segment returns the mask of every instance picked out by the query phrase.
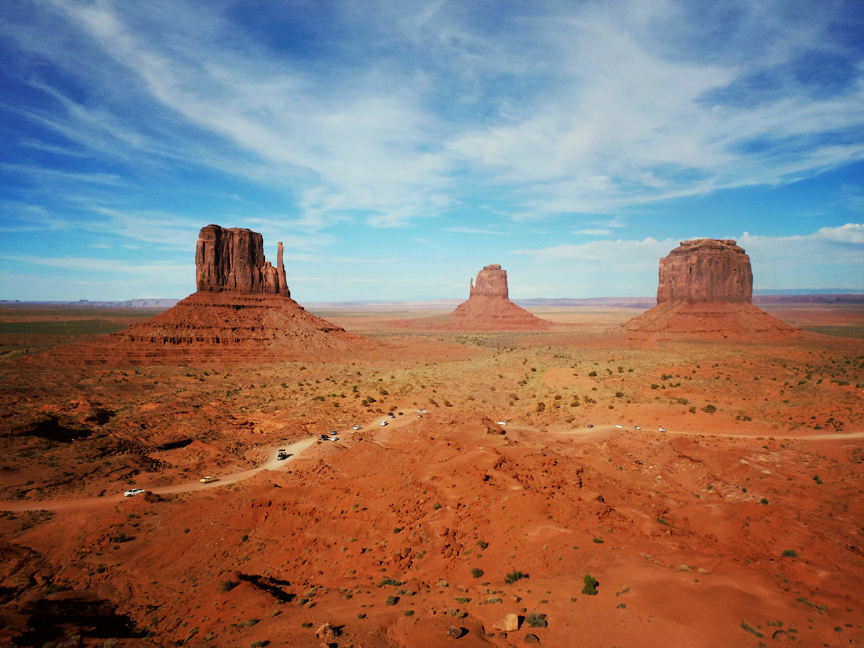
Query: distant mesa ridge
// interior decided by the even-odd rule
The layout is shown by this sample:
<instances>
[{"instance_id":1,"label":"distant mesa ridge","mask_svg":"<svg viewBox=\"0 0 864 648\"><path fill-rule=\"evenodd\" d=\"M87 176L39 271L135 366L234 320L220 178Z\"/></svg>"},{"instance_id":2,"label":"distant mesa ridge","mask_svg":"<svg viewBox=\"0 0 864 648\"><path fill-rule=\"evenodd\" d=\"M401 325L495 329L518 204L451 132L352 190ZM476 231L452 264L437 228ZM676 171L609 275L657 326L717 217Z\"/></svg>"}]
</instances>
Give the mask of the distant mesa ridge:
<instances>
[{"instance_id":1,"label":"distant mesa ridge","mask_svg":"<svg viewBox=\"0 0 864 648\"><path fill-rule=\"evenodd\" d=\"M680 246L660 260L657 299L657 305L645 313L625 324L623 328L635 337L655 338L694 337L739 338L757 335L765 337L782 337L800 334L800 330L785 324L761 310L752 304L753 275L749 257L732 239L696 239L681 242Z\"/></svg>"},{"instance_id":2,"label":"distant mesa ridge","mask_svg":"<svg viewBox=\"0 0 864 648\"><path fill-rule=\"evenodd\" d=\"M219 292L226 291L253 294L274 294L290 297L283 261L283 244L279 241L277 263L275 268L265 258L263 251L263 238L261 234L244 228L223 228L218 225L211 224L201 229L196 248L196 282L198 291Z\"/></svg>"}]
</instances>

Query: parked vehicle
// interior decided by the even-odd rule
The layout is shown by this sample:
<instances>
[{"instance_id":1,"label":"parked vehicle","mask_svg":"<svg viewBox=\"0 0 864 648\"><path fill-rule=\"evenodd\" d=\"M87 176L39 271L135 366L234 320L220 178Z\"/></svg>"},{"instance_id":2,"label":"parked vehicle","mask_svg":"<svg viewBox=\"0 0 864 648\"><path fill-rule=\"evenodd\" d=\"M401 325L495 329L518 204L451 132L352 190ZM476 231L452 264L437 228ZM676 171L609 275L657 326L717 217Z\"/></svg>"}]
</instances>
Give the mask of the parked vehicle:
<instances>
[{"instance_id":1,"label":"parked vehicle","mask_svg":"<svg viewBox=\"0 0 864 648\"><path fill-rule=\"evenodd\" d=\"M335 435L332 436L328 438L330 439L328 440L333 441L338 441L339 439L339 437Z\"/></svg>"},{"instance_id":2,"label":"parked vehicle","mask_svg":"<svg viewBox=\"0 0 864 648\"><path fill-rule=\"evenodd\" d=\"M640 430L641 429L640 426L635 426L636 431L637 430Z\"/></svg>"},{"instance_id":3,"label":"parked vehicle","mask_svg":"<svg viewBox=\"0 0 864 648\"><path fill-rule=\"evenodd\" d=\"M353 428L353 430L358 430L362 429L360 425L354 425Z\"/></svg>"},{"instance_id":4,"label":"parked vehicle","mask_svg":"<svg viewBox=\"0 0 864 648\"><path fill-rule=\"evenodd\" d=\"M210 483L217 481L218 481L218 478L211 476L205 476L199 480L200 482L205 484Z\"/></svg>"},{"instance_id":5,"label":"parked vehicle","mask_svg":"<svg viewBox=\"0 0 864 648\"><path fill-rule=\"evenodd\" d=\"M134 488L124 492L124 496L127 497L132 497L145 492L145 489L138 488Z\"/></svg>"},{"instance_id":6,"label":"parked vehicle","mask_svg":"<svg viewBox=\"0 0 864 648\"><path fill-rule=\"evenodd\" d=\"M277 460L281 461L286 459L290 456L283 451L280 451L277 455Z\"/></svg>"},{"instance_id":7,"label":"parked vehicle","mask_svg":"<svg viewBox=\"0 0 864 648\"><path fill-rule=\"evenodd\" d=\"M658 431L661 432L666 432L666 429L662 428L658 428Z\"/></svg>"},{"instance_id":8,"label":"parked vehicle","mask_svg":"<svg viewBox=\"0 0 864 648\"><path fill-rule=\"evenodd\" d=\"M623 429L623 426L619 425L615 425L615 428L618 429Z\"/></svg>"},{"instance_id":9,"label":"parked vehicle","mask_svg":"<svg viewBox=\"0 0 864 648\"><path fill-rule=\"evenodd\" d=\"M593 424L589 424L587 427L588 429L592 429L594 426Z\"/></svg>"},{"instance_id":10,"label":"parked vehicle","mask_svg":"<svg viewBox=\"0 0 864 648\"><path fill-rule=\"evenodd\" d=\"M385 420L384 420L379 424L382 426L387 426L388 424L389 423Z\"/></svg>"},{"instance_id":11,"label":"parked vehicle","mask_svg":"<svg viewBox=\"0 0 864 648\"><path fill-rule=\"evenodd\" d=\"M498 421L497 424L501 426L505 426L507 425L506 421Z\"/></svg>"}]
</instances>

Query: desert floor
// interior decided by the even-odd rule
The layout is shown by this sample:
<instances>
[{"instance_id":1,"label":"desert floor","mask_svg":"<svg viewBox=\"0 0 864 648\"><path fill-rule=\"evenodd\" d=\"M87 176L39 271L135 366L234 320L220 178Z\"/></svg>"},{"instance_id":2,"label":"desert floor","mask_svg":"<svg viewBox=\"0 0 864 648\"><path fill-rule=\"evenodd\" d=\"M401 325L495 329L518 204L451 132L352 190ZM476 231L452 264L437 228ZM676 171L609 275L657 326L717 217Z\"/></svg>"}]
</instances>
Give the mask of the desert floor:
<instances>
[{"instance_id":1,"label":"desert floor","mask_svg":"<svg viewBox=\"0 0 864 648\"><path fill-rule=\"evenodd\" d=\"M612 330L642 311L630 309L533 311L558 325L543 333L407 332L391 322L440 312L331 310L314 313L378 343L377 351L334 362L222 363L217 348L182 366L93 366L39 362L53 347L112 332L155 313L142 310L10 306L0 308L0 643L23 646L275 646L402 647L538 645L571 648L854 646L864 643L864 308L856 305L784 305L766 311L807 331L797 338L745 342L635 342ZM510 612L519 616L519 630L503 632L493 626ZM122 492L135 486L148 492L127 499ZM319 442L317 435L334 431L340 440Z\"/></svg>"}]
</instances>

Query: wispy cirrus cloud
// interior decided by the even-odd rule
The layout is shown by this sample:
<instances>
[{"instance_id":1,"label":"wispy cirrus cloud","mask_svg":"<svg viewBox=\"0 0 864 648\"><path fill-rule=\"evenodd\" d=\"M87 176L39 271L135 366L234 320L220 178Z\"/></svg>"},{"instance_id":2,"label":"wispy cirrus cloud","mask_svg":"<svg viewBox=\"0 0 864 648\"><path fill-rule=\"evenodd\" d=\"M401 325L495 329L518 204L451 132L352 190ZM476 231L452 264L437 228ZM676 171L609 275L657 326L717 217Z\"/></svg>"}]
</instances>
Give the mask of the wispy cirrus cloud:
<instances>
[{"instance_id":1,"label":"wispy cirrus cloud","mask_svg":"<svg viewBox=\"0 0 864 648\"><path fill-rule=\"evenodd\" d=\"M98 109L72 100L40 78L29 82L61 103L66 115L52 115L46 124L83 146L192 160L273 185L293 185L304 221L323 228L359 212L371 227L393 227L448 211L481 183L504 188L517 213L600 212L738 186L785 183L864 158L860 106L864 101L864 68L852 65L840 88L827 89L800 73L801 57L811 51L840 52L829 31L839 5L831 4L805 21L777 3L731 3L740 17L727 25L729 42L747 45L749 56L737 56L684 4L627 2L615 8L551 3L538 10L502 9L494 31L483 12L457 11L447 5L405 2L398 8L374 2L366 19L339 2L333 12L344 21L340 44L317 61L269 48L235 27L232 15L213 6L172 2L147 9L108 1L96 4L57 0L41 22L67 20L79 31L53 47L34 38L18 37L19 46L58 64L83 37L90 43L79 72L111 94ZM122 95L132 85L136 96L160 108L154 122L170 127L172 147L141 120L131 120ZM767 93L757 80L768 73L779 87ZM377 56L360 46L368 41L378 44ZM465 109L480 110L481 118L464 119ZM169 123L170 114L182 116L184 127ZM97 67L107 53L111 65ZM397 55L408 49L416 58Z\"/></svg>"},{"instance_id":2,"label":"wispy cirrus cloud","mask_svg":"<svg viewBox=\"0 0 864 648\"><path fill-rule=\"evenodd\" d=\"M532 259L529 246L563 262L616 252L604 239L619 239L632 267L648 267L666 240L681 240L680 228L713 229L719 208L686 219L669 205L696 205L744 187L787 190L785 205L756 201L751 232L799 235L790 245L855 244L856 232L838 228L862 202L859 187L835 191L864 160L864 24L855 4L839 0L722 0L710 3L626 0L619 3L430 3L423 0L308 3L258 3L252 12L235 3L158 0L140 4L113 0L8 0L0 25L0 65L7 91L0 102L0 125L4 130L0 181L4 190L0 229L16 240L4 248L34 245L39 231L67 231L81 246L141 247L141 255L171 260L192 246L199 228L208 222L256 228L269 246L280 240L300 259L352 258L357 241L434 245L437 232L484 236L483 255L505 254L509 235L524 237L524 250L513 259ZM827 193L835 203L815 199L790 216L792 188L841 174ZM435 247L436 264L456 262L463 269L480 250L451 235L454 245ZM392 264L405 274L426 272L403 259ZM585 237L597 238L595 248L582 248ZM819 239L813 233L823 225L832 230ZM760 220L775 223L775 229L756 227Z\"/></svg>"},{"instance_id":3,"label":"wispy cirrus cloud","mask_svg":"<svg viewBox=\"0 0 864 648\"><path fill-rule=\"evenodd\" d=\"M164 263L131 263L125 260L84 257L39 257L24 255L0 254L0 259L18 264L24 264L43 268L47 267L73 271L81 270L89 273L110 275L121 274L138 275L148 277L162 277L168 275L189 275L190 268L194 268L194 264Z\"/></svg>"},{"instance_id":4,"label":"wispy cirrus cloud","mask_svg":"<svg viewBox=\"0 0 864 648\"><path fill-rule=\"evenodd\" d=\"M493 230L476 228L465 226L452 227L444 228L444 231L459 233L505 236L510 235L510 233Z\"/></svg>"}]
</instances>

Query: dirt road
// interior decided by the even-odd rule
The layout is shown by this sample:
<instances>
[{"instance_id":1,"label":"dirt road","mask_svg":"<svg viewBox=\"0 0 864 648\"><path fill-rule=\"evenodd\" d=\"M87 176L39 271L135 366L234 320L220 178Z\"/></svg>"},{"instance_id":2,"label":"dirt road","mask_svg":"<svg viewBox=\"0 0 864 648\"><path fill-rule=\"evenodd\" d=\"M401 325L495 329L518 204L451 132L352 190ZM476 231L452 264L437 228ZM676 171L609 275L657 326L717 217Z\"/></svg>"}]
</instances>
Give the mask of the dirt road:
<instances>
[{"instance_id":1,"label":"dirt road","mask_svg":"<svg viewBox=\"0 0 864 648\"><path fill-rule=\"evenodd\" d=\"M317 438L311 437L286 445L272 448L270 457L267 462L255 468L219 477L217 481L206 484L197 481L160 487L146 488L147 491L160 495L165 494L173 494L210 489L245 480L264 470L278 470L295 459L304 451L316 443ZM46 500L29 502L15 501L0 501L0 510L11 511L44 510L56 511L67 510L110 504L115 504L127 498L121 493L111 496L68 499ZM283 448L290 457L280 462L277 458L279 448Z\"/></svg>"},{"instance_id":2,"label":"dirt road","mask_svg":"<svg viewBox=\"0 0 864 648\"><path fill-rule=\"evenodd\" d=\"M290 457L280 462L277 457L279 447L272 448L270 458L263 464L255 468L221 476L214 482L203 484L197 481L145 489L156 494L173 494L206 490L245 480L264 470L279 470L317 442L317 438L311 437L286 445L280 445ZM47 510L55 511L71 510L107 504L115 504L126 499L122 492L112 496L71 499L46 500L29 502L15 501L0 501L0 510L7 511ZM387 445L392 431L408 426L417 419L416 410L405 410L404 416L380 416L364 426L365 430L374 431L374 442L381 445ZM619 426L612 424L602 424L589 428L577 428L551 432L560 437L572 436L587 437L593 435L607 435L617 432L636 431L634 426ZM864 438L864 432L850 432L793 436L773 435L773 439L809 441L859 439ZM644 433L657 434L699 436L718 436L726 438L759 438L767 435L726 434L668 430L660 432L652 428L639 430ZM545 432L541 429L517 425L509 425L504 428L511 432L525 431L534 433ZM339 431L339 435L352 435L354 430ZM386 420L386 427L380 424Z\"/></svg>"}]
</instances>

